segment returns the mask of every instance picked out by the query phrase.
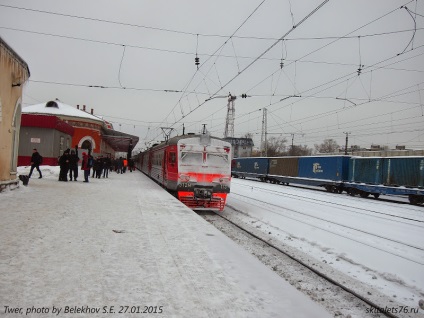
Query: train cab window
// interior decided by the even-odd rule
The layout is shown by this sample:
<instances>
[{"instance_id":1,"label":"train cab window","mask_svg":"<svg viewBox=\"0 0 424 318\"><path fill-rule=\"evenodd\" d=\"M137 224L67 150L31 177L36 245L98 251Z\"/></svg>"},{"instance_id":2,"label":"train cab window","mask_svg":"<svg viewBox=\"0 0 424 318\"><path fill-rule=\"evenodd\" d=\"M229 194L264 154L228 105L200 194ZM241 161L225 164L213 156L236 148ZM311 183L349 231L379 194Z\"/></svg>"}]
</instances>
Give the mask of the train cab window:
<instances>
[{"instance_id":1,"label":"train cab window","mask_svg":"<svg viewBox=\"0 0 424 318\"><path fill-rule=\"evenodd\" d=\"M226 154L215 154L209 153L207 157L207 161L209 165L221 166L225 166L228 165L228 155Z\"/></svg>"},{"instance_id":2,"label":"train cab window","mask_svg":"<svg viewBox=\"0 0 424 318\"><path fill-rule=\"evenodd\" d=\"M181 152L181 163L184 164L194 164L198 165L202 163L202 153L186 152Z\"/></svg>"}]
</instances>

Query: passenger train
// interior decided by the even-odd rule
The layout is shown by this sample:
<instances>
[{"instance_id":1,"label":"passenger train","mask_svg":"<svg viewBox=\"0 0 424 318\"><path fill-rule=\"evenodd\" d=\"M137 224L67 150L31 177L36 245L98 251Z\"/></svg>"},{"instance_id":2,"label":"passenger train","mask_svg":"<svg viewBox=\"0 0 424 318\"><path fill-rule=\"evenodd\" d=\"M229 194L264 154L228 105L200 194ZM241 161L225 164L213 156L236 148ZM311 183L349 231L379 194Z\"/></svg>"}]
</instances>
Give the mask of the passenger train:
<instances>
[{"instance_id":1,"label":"passenger train","mask_svg":"<svg viewBox=\"0 0 424 318\"><path fill-rule=\"evenodd\" d=\"M264 182L288 184L296 184L323 187L329 192L338 193L346 192L353 196L358 195L362 197L367 197L371 195L377 198L381 195L390 195L407 196L410 203L415 205L424 203L424 157L413 156L409 157L362 157L340 156L294 156L292 157L263 157L235 158L232 162L232 176L242 178L256 178Z\"/></svg>"},{"instance_id":2,"label":"passenger train","mask_svg":"<svg viewBox=\"0 0 424 318\"><path fill-rule=\"evenodd\" d=\"M149 149L133 157L136 167L176 196L179 200L192 209L205 209L222 211L226 203L227 195L230 191L231 175L231 144L219 138L213 137L206 132L199 135L191 134L174 137L165 142L155 145Z\"/></svg>"}]
</instances>

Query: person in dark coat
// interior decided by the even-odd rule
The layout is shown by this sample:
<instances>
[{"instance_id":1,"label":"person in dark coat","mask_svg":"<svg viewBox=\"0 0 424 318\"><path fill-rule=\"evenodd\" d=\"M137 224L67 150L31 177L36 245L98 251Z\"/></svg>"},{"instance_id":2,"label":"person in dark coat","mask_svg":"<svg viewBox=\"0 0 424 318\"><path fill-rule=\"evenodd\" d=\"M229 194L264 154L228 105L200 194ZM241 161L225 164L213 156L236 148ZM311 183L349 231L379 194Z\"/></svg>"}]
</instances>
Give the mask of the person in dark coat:
<instances>
[{"instance_id":1,"label":"person in dark coat","mask_svg":"<svg viewBox=\"0 0 424 318\"><path fill-rule=\"evenodd\" d=\"M30 172L28 176L30 178L35 167L39 173L39 179L43 178L42 177L42 174L39 168L39 166L42 162L42 158L40 154L38 153L37 149L33 148L33 153L31 157L31 167Z\"/></svg>"},{"instance_id":2,"label":"person in dark coat","mask_svg":"<svg viewBox=\"0 0 424 318\"><path fill-rule=\"evenodd\" d=\"M124 158L120 157L119 158L117 161L117 172L118 174L122 174L123 172L123 159Z\"/></svg>"},{"instance_id":3,"label":"person in dark coat","mask_svg":"<svg viewBox=\"0 0 424 318\"><path fill-rule=\"evenodd\" d=\"M93 169L95 169L96 178L100 178L102 173L102 171L104 167L104 158L101 156L99 156L96 160L96 161L95 165Z\"/></svg>"},{"instance_id":4,"label":"person in dark coat","mask_svg":"<svg viewBox=\"0 0 424 318\"><path fill-rule=\"evenodd\" d=\"M85 151L84 153L83 151L82 156L81 170L84 171L84 181L82 182L89 182L88 177L89 179L90 171L91 168L89 164L90 157Z\"/></svg>"},{"instance_id":5,"label":"person in dark coat","mask_svg":"<svg viewBox=\"0 0 424 318\"><path fill-rule=\"evenodd\" d=\"M68 181L67 176L69 169L70 153L70 149L67 149L59 159L60 172L59 175L59 181L63 181L67 182Z\"/></svg>"},{"instance_id":6,"label":"person in dark coat","mask_svg":"<svg viewBox=\"0 0 424 318\"><path fill-rule=\"evenodd\" d=\"M130 172L131 172L135 170L135 164L133 159L129 159L128 162L128 164Z\"/></svg>"},{"instance_id":7,"label":"person in dark coat","mask_svg":"<svg viewBox=\"0 0 424 318\"><path fill-rule=\"evenodd\" d=\"M112 159L108 156L104 158L104 163L103 178L108 178L109 169L110 169L112 164L111 160Z\"/></svg>"},{"instance_id":8,"label":"person in dark coat","mask_svg":"<svg viewBox=\"0 0 424 318\"><path fill-rule=\"evenodd\" d=\"M78 156L78 155L77 146L75 150L71 150L71 153L69 159L69 177L70 181L75 180L73 181L77 181L78 173L78 163L80 159Z\"/></svg>"}]
</instances>

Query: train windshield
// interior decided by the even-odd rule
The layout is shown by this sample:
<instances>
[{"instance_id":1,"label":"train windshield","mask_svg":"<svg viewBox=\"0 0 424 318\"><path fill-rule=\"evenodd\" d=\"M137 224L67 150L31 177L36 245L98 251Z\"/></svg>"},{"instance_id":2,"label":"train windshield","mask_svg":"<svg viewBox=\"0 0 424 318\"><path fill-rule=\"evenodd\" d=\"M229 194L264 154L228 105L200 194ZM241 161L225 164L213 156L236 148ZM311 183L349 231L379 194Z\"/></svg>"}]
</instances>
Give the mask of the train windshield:
<instances>
[{"instance_id":1,"label":"train windshield","mask_svg":"<svg viewBox=\"0 0 424 318\"><path fill-rule=\"evenodd\" d=\"M181 164L186 165L205 165L209 166L216 167L228 166L229 159L228 154L220 153L212 153L190 152L181 152Z\"/></svg>"},{"instance_id":2,"label":"train windshield","mask_svg":"<svg viewBox=\"0 0 424 318\"><path fill-rule=\"evenodd\" d=\"M181 163L185 165L199 165L199 163L202 163L202 153L194 152L181 152Z\"/></svg>"},{"instance_id":3,"label":"train windshield","mask_svg":"<svg viewBox=\"0 0 424 318\"><path fill-rule=\"evenodd\" d=\"M218 153L220 154L209 153L207 156L207 164L211 166L228 166L228 154L224 154Z\"/></svg>"}]
</instances>

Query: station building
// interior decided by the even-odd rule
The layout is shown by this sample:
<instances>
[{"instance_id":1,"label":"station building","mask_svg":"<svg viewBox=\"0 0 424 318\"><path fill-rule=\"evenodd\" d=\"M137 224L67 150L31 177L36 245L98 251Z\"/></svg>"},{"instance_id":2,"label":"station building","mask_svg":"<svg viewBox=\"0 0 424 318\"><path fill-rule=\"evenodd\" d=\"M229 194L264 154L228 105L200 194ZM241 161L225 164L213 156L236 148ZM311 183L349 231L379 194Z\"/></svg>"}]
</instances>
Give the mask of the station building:
<instances>
[{"instance_id":1,"label":"station building","mask_svg":"<svg viewBox=\"0 0 424 318\"><path fill-rule=\"evenodd\" d=\"M91 151L93 156L109 156L114 158L116 152L123 152L130 153L140 139L136 136L113 130L113 125L100 117L94 115L93 108L89 113L84 104L81 110L79 106L74 107L55 100L40 104L28 106L22 109L22 124L20 137L18 165L29 165L33 149L36 148L43 157L43 164L50 165L57 165L57 161L66 149L73 149L77 146L79 151L80 159L82 151Z\"/></svg>"},{"instance_id":2,"label":"station building","mask_svg":"<svg viewBox=\"0 0 424 318\"><path fill-rule=\"evenodd\" d=\"M252 151L254 144L252 139L250 138L241 138L227 137L223 139L228 142L232 144L231 157L234 158L245 157L249 157L252 155Z\"/></svg>"},{"instance_id":3,"label":"station building","mask_svg":"<svg viewBox=\"0 0 424 318\"><path fill-rule=\"evenodd\" d=\"M0 192L6 189L13 189L19 186L19 180L17 177L17 166L21 112L22 90L30 75L30 71L26 62L0 37Z\"/></svg>"}]
</instances>

